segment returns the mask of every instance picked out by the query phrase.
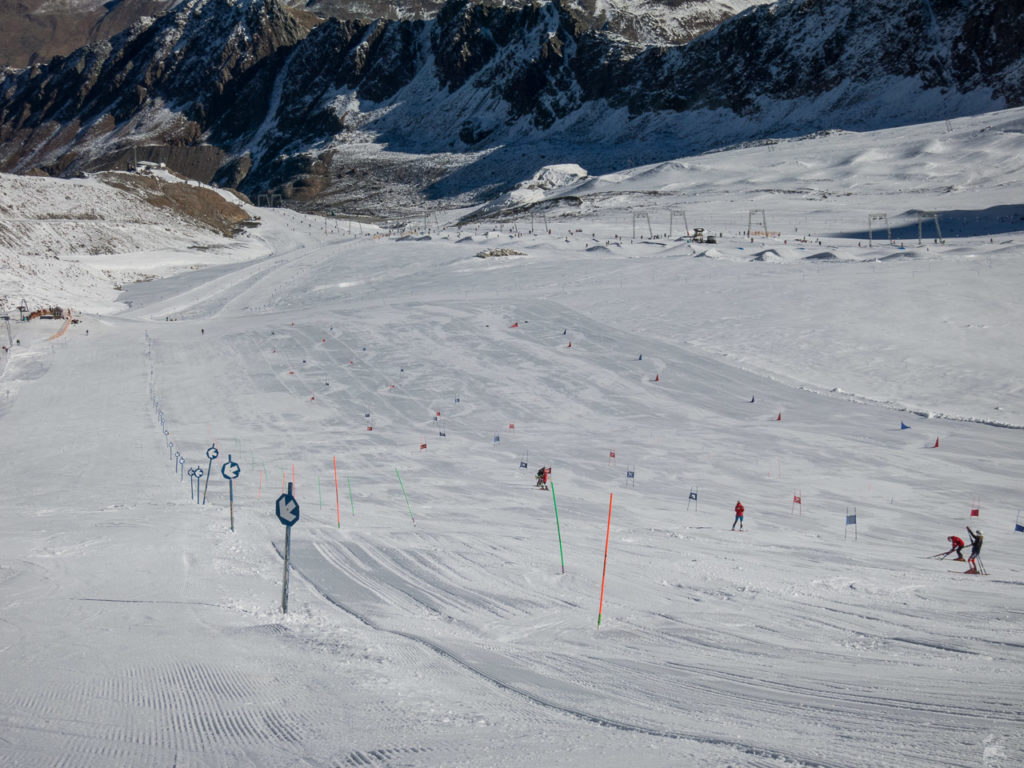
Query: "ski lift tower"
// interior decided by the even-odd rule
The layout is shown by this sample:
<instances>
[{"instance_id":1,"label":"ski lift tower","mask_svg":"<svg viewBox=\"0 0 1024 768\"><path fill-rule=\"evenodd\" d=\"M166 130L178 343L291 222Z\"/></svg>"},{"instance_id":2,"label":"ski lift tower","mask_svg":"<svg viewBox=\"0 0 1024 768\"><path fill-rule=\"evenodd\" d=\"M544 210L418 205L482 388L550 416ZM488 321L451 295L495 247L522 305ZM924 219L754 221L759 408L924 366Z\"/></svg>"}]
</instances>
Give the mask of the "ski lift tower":
<instances>
[{"instance_id":1,"label":"ski lift tower","mask_svg":"<svg viewBox=\"0 0 1024 768\"><path fill-rule=\"evenodd\" d=\"M943 242L938 219L938 213L934 211L918 211L917 214L918 236L918 246L922 245L922 222L927 218L931 218L934 222L936 233L936 241L940 243Z\"/></svg>"},{"instance_id":2,"label":"ski lift tower","mask_svg":"<svg viewBox=\"0 0 1024 768\"><path fill-rule=\"evenodd\" d=\"M747 237L749 238L755 235L768 236L768 230L766 222L766 214L764 209L751 209L748 213L748 222ZM752 229L754 219L757 214L760 214L761 222L761 231L756 231Z\"/></svg>"},{"instance_id":3,"label":"ski lift tower","mask_svg":"<svg viewBox=\"0 0 1024 768\"><path fill-rule=\"evenodd\" d=\"M891 230L887 214L883 213L879 214L868 214L868 224L869 248L873 243L873 223L876 221L884 221L887 233L888 243L892 242Z\"/></svg>"},{"instance_id":4,"label":"ski lift tower","mask_svg":"<svg viewBox=\"0 0 1024 768\"><path fill-rule=\"evenodd\" d=\"M679 213L682 217L686 238L690 235L688 224L685 211L680 211ZM673 229L674 217L677 212L670 209L669 235L670 239L673 235Z\"/></svg>"},{"instance_id":5,"label":"ski lift tower","mask_svg":"<svg viewBox=\"0 0 1024 768\"><path fill-rule=\"evenodd\" d=\"M633 234L633 239L636 240L636 223L638 219L645 219L647 222L649 232L649 236L653 238L653 233L650 221L649 214L646 212L638 212L634 211L632 216Z\"/></svg>"},{"instance_id":6,"label":"ski lift tower","mask_svg":"<svg viewBox=\"0 0 1024 768\"><path fill-rule=\"evenodd\" d=\"M6 297L0 297L0 314L1 312L0 319L4 320L6 325L7 333L9 339L8 350L13 346L13 338L10 326L10 316L6 309Z\"/></svg>"}]
</instances>

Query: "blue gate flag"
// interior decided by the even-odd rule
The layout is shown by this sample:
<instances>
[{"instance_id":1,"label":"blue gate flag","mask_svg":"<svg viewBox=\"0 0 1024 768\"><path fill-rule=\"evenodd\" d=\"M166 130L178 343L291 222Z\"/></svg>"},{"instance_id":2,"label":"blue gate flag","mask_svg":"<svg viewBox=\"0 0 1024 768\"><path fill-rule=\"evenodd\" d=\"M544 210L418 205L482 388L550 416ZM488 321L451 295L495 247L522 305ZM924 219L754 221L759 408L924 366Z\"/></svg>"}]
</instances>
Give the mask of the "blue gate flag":
<instances>
[{"instance_id":1,"label":"blue gate flag","mask_svg":"<svg viewBox=\"0 0 1024 768\"><path fill-rule=\"evenodd\" d=\"M903 422L901 420L901 430L911 429L910 428L910 427Z\"/></svg>"},{"instance_id":2,"label":"blue gate flag","mask_svg":"<svg viewBox=\"0 0 1024 768\"><path fill-rule=\"evenodd\" d=\"M1019 523L1015 523L1015 532L1020 532L1024 533L1024 524Z\"/></svg>"},{"instance_id":3,"label":"blue gate flag","mask_svg":"<svg viewBox=\"0 0 1024 768\"><path fill-rule=\"evenodd\" d=\"M689 499L692 500L697 500L697 491L690 491L689 495Z\"/></svg>"},{"instance_id":4,"label":"blue gate flag","mask_svg":"<svg viewBox=\"0 0 1024 768\"><path fill-rule=\"evenodd\" d=\"M856 525L857 521L856 518L856 514L848 514L846 517L846 525Z\"/></svg>"}]
</instances>

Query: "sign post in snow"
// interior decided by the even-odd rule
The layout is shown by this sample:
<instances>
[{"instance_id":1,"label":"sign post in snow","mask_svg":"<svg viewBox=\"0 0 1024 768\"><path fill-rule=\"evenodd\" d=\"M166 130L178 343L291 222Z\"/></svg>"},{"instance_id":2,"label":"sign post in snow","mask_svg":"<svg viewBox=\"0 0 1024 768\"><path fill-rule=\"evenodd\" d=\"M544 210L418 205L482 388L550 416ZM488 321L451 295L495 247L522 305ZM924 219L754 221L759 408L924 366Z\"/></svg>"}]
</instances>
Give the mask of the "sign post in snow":
<instances>
[{"instance_id":1,"label":"sign post in snow","mask_svg":"<svg viewBox=\"0 0 1024 768\"><path fill-rule=\"evenodd\" d=\"M293 483L288 483L286 492L278 497L275 504L275 512L281 523L286 526L286 530L282 598L282 612L287 614L290 558L290 538L291 528L299 519L299 506L292 494L293 488Z\"/></svg>"},{"instance_id":2,"label":"sign post in snow","mask_svg":"<svg viewBox=\"0 0 1024 768\"><path fill-rule=\"evenodd\" d=\"M222 467L222 476L229 481L230 526L232 532L234 531L233 514L233 480L239 477L240 473L240 465L232 461L230 453L227 461Z\"/></svg>"},{"instance_id":3,"label":"sign post in snow","mask_svg":"<svg viewBox=\"0 0 1024 768\"><path fill-rule=\"evenodd\" d=\"M206 473L206 481L203 492L203 498L202 502L205 506L207 494L210 476L212 473L212 461L218 457L219 453L214 443L206 452L209 462L208 469Z\"/></svg>"},{"instance_id":4,"label":"sign post in snow","mask_svg":"<svg viewBox=\"0 0 1024 768\"><path fill-rule=\"evenodd\" d=\"M195 498L197 505L200 503L199 491L199 487L202 477L204 473L200 466L196 465L198 466L189 472L194 472L196 480L196 491Z\"/></svg>"}]
</instances>

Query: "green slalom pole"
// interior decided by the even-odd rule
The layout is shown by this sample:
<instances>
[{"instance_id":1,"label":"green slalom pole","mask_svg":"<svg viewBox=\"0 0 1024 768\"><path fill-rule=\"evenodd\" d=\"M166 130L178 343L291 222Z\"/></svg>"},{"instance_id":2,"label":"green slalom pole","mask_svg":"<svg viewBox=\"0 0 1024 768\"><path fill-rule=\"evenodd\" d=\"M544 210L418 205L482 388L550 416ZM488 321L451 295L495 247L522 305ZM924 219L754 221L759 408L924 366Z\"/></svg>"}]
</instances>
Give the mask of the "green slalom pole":
<instances>
[{"instance_id":1,"label":"green slalom pole","mask_svg":"<svg viewBox=\"0 0 1024 768\"><path fill-rule=\"evenodd\" d=\"M403 494L407 503L408 510L413 523L415 526L415 519L413 515L407 494L404 488L404 483L402 482L397 466L395 470L399 480L402 488Z\"/></svg>"},{"instance_id":2,"label":"green slalom pole","mask_svg":"<svg viewBox=\"0 0 1024 768\"><path fill-rule=\"evenodd\" d=\"M562 570L562 574L565 574L564 561L564 554L561 535L560 532L560 526L557 508L557 501L555 495L555 488L552 480L551 485L552 495L556 520L556 528L558 532L558 536L560 553Z\"/></svg>"},{"instance_id":3,"label":"green slalom pole","mask_svg":"<svg viewBox=\"0 0 1024 768\"><path fill-rule=\"evenodd\" d=\"M350 502L353 516L355 516L354 501L352 493L351 483L350 478L347 478L347 482L349 491L350 498Z\"/></svg>"}]
</instances>

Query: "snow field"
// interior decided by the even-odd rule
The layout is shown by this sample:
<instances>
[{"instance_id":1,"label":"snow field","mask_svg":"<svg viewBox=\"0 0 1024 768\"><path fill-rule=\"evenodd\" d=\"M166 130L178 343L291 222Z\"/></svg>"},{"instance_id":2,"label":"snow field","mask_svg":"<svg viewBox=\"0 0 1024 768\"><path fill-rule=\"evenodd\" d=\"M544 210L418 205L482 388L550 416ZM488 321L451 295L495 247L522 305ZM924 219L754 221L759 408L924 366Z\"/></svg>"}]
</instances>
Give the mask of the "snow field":
<instances>
[{"instance_id":1,"label":"snow field","mask_svg":"<svg viewBox=\"0 0 1024 768\"><path fill-rule=\"evenodd\" d=\"M823 246L726 235L713 250L670 240L633 241L625 227L636 191L683 190L688 174L664 166L581 183L602 187L570 216L549 213L553 236L450 230L413 240L326 233L291 213L265 211L251 259L129 287L130 311L89 317L53 346L35 337L11 358L0 382L0 412L9 490L0 506L1 751L9 765L490 765L1011 766L1021 762L1020 534L1014 534L1024 417L1013 331L1020 326L1018 232L974 233L917 254L827 235L825 223L873 208L886 183L836 204L775 194L772 216L823 234ZM702 188L689 225L726 208L769 207L754 189L732 184L751 166L743 150L699 158L723 173ZM954 564L927 559L966 524L979 498L989 578L948 573ZM280 614L283 532L272 504L292 471L302 517L293 530L290 612ZM848 135L790 144L822 174L834 172L837 146L864 158L881 137ZM220 449L206 506L196 505L168 460L167 438L205 473L210 443ZM957 208L984 210L1020 186L1008 161L1004 188L958 192ZM230 455L243 467L235 488L235 532L228 531L227 489L217 467ZM540 465L552 465L566 571L562 574L552 495L532 487ZM945 172L935 171L913 205L940 208ZM601 628L597 605L610 494L614 497ZM745 533L728 531L737 497L747 506ZM991 176L1007 131L976 164ZM479 251L504 244L526 255L478 260ZM824 249L838 254L835 264L803 259ZM856 507L857 537L843 525L847 509ZM750 261L770 249L779 260Z\"/></svg>"}]
</instances>

